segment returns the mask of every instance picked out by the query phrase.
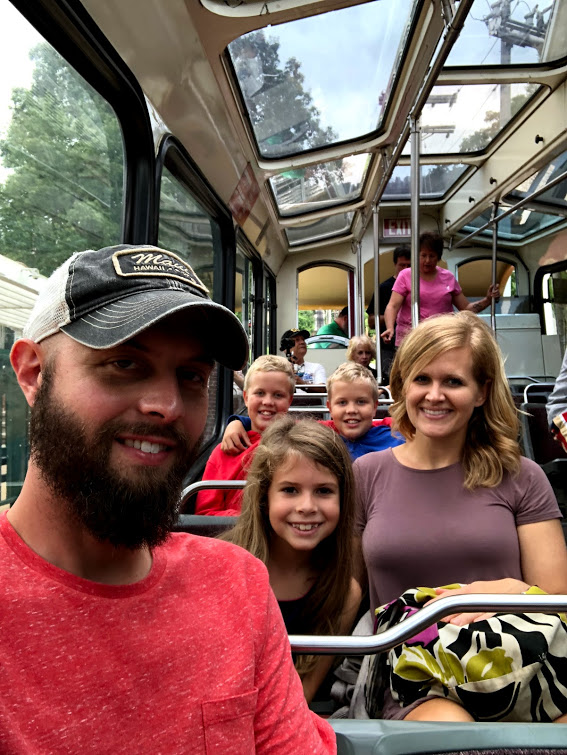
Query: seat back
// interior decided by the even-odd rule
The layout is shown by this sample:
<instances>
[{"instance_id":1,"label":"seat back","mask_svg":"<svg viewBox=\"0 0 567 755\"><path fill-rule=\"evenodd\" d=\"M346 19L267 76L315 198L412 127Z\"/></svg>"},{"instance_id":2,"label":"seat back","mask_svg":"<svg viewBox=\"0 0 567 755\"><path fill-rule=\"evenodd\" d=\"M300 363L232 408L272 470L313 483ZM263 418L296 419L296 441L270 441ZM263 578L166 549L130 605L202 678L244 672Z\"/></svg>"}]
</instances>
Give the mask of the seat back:
<instances>
[{"instance_id":1,"label":"seat back","mask_svg":"<svg viewBox=\"0 0 567 755\"><path fill-rule=\"evenodd\" d=\"M526 456L542 466L556 459L567 459L567 454L551 433L548 423L545 405L540 403L523 403L520 408L524 413L520 415L522 430L523 448Z\"/></svg>"},{"instance_id":2,"label":"seat back","mask_svg":"<svg viewBox=\"0 0 567 755\"><path fill-rule=\"evenodd\" d=\"M203 516L195 515L180 514L177 522L173 529L174 532L184 532L201 536L210 537L215 537L232 528L236 523L238 517Z\"/></svg>"},{"instance_id":3,"label":"seat back","mask_svg":"<svg viewBox=\"0 0 567 755\"><path fill-rule=\"evenodd\" d=\"M524 390L524 403L532 403L545 404L548 398L555 386L555 382L543 382L541 383L532 383L526 386Z\"/></svg>"}]
</instances>

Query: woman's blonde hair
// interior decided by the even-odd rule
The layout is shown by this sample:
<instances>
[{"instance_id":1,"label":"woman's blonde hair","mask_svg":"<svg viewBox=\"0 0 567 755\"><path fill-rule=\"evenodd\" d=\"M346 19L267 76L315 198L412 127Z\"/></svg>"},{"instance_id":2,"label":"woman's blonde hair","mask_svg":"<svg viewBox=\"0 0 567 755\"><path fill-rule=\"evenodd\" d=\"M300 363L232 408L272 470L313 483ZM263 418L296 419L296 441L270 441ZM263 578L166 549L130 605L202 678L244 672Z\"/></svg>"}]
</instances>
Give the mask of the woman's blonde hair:
<instances>
[{"instance_id":1,"label":"woman's blonde hair","mask_svg":"<svg viewBox=\"0 0 567 755\"><path fill-rule=\"evenodd\" d=\"M432 317L422 322L406 336L397 352L390 374L390 386L394 403L390 409L393 420L393 428L399 430L408 441L415 437L415 429L408 416L405 400L408 387L420 372L432 361L449 350L466 347L471 349L473 376L478 385L486 388L486 401L482 406L476 407L469 422L462 460L465 475L464 484L469 491L479 486L493 487L501 483L504 473L517 474L520 468L519 427L518 413L514 404L505 373L502 355L490 328L471 312L464 311L451 315L443 315Z\"/></svg>"},{"instance_id":2,"label":"woman's blonde hair","mask_svg":"<svg viewBox=\"0 0 567 755\"><path fill-rule=\"evenodd\" d=\"M295 377L292 366L288 360L283 357L272 355L264 355L259 357L252 363L247 372L245 377L243 390L247 391L252 377L258 372L284 372L288 378L290 386L290 392L292 396L295 389Z\"/></svg>"},{"instance_id":3,"label":"woman's blonde hair","mask_svg":"<svg viewBox=\"0 0 567 755\"><path fill-rule=\"evenodd\" d=\"M346 354L346 361L354 361L353 357L356 351L360 349L364 349L370 351L373 359L376 359L376 346L374 340L364 334L359 336L355 336L350 339Z\"/></svg>"},{"instance_id":4,"label":"woman's blonde hair","mask_svg":"<svg viewBox=\"0 0 567 755\"><path fill-rule=\"evenodd\" d=\"M336 529L316 547L312 555L312 565L319 575L310 593L309 612L304 630L306 634L339 634L341 619L349 593L354 570L352 544L355 500L352 462L344 444L339 435L329 428L312 420L295 421L290 416L283 416L273 421L264 433L249 467L240 516L234 528L222 537L242 547L267 564L273 532L269 519L269 490L277 469L290 458L306 459L327 469L337 478L339 488L340 514ZM299 656L295 666L302 677L313 668L317 660L317 656Z\"/></svg>"}]
</instances>

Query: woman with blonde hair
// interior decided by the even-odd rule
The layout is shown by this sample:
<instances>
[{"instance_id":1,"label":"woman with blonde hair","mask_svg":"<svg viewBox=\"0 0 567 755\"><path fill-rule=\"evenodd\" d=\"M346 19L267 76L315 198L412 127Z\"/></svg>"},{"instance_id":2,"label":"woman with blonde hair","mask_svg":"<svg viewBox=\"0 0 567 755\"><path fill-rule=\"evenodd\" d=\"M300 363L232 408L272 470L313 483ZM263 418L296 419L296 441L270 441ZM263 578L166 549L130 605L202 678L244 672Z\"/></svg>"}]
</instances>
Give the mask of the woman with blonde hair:
<instances>
[{"instance_id":1,"label":"woman with blonde hair","mask_svg":"<svg viewBox=\"0 0 567 755\"><path fill-rule=\"evenodd\" d=\"M376 370L370 367L370 362L376 358L376 345L372 339L365 335L359 335L350 339L346 354L346 360L357 363L368 369L376 379L377 374Z\"/></svg>"},{"instance_id":2,"label":"woman with blonde hair","mask_svg":"<svg viewBox=\"0 0 567 755\"><path fill-rule=\"evenodd\" d=\"M249 468L241 514L235 527L223 537L246 549L266 564L272 588L277 599L289 634L347 634L351 629L361 598L360 587L353 577L353 558L354 488L351 462L344 443L334 431L312 420L294 421L290 416L275 420L264 434ZM332 656L298 656L295 665L302 680L305 696L310 701L332 665Z\"/></svg>"},{"instance_id":3,"label":"woman with blonde hair","mask_svg":"<svg viewBox=\"0 0 567 755\"><path fill-rule=\"evenodd\" d=\"M538 465L521 456L518 443L519 423L505 374L500 350L489 328L471 312L429 318L407 335L397 353L391 372L393 426L407 439L404 445L361 457L354 466L359 503L356 528L362 537L362 546L368 574L372 610L414 587L461 583L465 586L450 593L522 593L532 584L554 594L567 593L567 552L560 523L561 515L548 480ZM405 707L394 701L388 690L384 703L385 719L472 721L464 707L444 698L423 698ZM458 627L488 616L468 613L445 618ZM438 596L447 594L439 588Z\"/></svg>"}]
</instances>

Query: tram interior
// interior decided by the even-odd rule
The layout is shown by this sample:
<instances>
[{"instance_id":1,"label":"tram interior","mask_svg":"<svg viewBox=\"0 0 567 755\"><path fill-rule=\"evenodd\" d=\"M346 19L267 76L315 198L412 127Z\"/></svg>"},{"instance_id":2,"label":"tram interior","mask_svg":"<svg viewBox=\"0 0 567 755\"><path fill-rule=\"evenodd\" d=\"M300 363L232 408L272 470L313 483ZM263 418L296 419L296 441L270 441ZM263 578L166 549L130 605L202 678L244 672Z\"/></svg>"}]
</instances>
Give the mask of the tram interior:
<instances>
[{"instance_id":1,"label":"tram interior","mask_svg":"<svg viewBox=\"0 0 567 755\"><path fill-rule=\"evenodd\" d=\"M27 460L27 408L10 373L8 355L47 276L74 251L122 242L160 244L189 260L214 297L238 313L250 339L250 360L266 352L277 353L282 332L298 325L301 313L350 307L350 336L365 330L364 312L378 283L392 276L392 250L400 243L410 244L416 262L418 233L429 229L444 236L443 265L453 272L470 300L483 297L494 275L503 293L493 316L512 389L521 398L527 385L554 381L567 345L567 4L476 0L267 0L85 0L0 1L5 56L6 89L0 102L0 285L1 504L8 506L18 494ZM482 750L488 746L559 751L563 742L552 726L493 726L448 728L436 725L338 721L339 753L386 753ZM203 457L187 481L197 480L233 406L232 375L223 369L213 375ZM566 478L551 470L559 491Z\"/></svg>"}]
</instances>

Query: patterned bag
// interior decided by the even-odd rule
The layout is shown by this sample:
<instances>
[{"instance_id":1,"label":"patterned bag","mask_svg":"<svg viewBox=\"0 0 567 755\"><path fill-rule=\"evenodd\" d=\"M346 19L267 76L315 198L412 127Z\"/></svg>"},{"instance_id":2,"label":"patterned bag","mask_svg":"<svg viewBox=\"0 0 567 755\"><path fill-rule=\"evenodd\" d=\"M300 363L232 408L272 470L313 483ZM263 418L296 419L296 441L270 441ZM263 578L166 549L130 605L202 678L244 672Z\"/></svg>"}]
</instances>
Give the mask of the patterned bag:
<instances>
[{"instance_id":1,"label":"patterned bag","mask_svg":"<svg viewBox=\"0 0 567 755\"><path fill-rule=\"evenodd\" d=\"M478 721L549 722L567 712L567 618L565 614L502 614L461 627L441 621L388 652L389 677L392 696L403 706L427 696L443 697L459 703ZM437 594L430 587L409 590L396 600L378 609L375 630L378 634L412 615ZM367 683L367 709L372 717L378 712L382 699L379 688L384 674L384 662L377 657ZM531 587L526 594L546 594L537 587ZM449 585L453 590L461 585Z\"/></svg>"}]
</instances>

